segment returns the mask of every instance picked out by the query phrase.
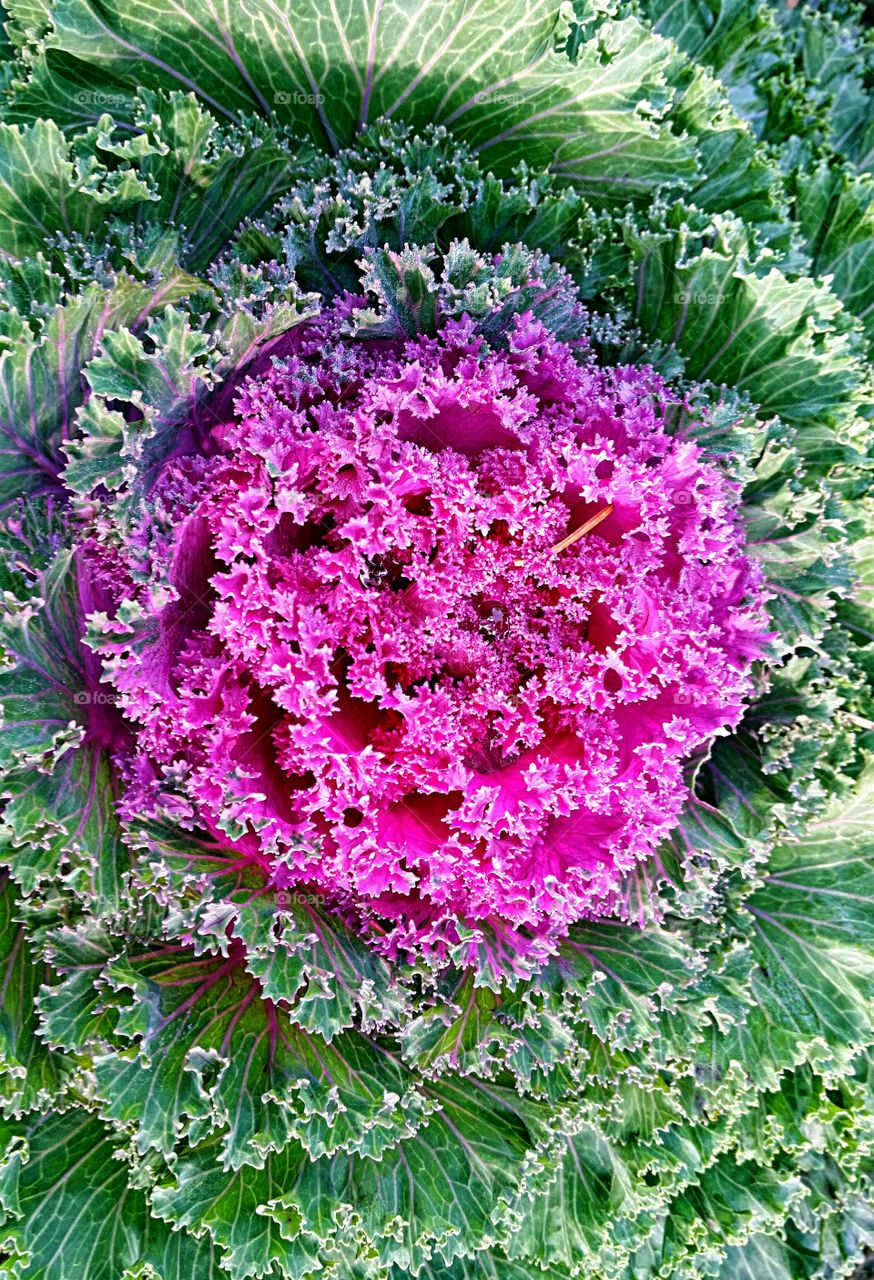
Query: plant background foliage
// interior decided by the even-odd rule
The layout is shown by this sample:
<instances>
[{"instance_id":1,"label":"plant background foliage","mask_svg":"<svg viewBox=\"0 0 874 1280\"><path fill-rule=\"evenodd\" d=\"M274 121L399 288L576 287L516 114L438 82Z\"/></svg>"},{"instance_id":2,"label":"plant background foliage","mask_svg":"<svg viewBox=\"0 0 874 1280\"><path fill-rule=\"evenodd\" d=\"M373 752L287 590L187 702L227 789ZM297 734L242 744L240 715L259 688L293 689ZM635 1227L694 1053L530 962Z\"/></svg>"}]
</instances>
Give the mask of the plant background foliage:
<instances>
[{"instance_id":1,"label":"plant background foliage","mask_svg":"<svg viewBox=\"0 0 874 1280\"><path fill-rule=\"evenodd\" d=\"M0 1274L35 1280L339 1279L644 1280L811 1280L850 1275L874 1233L870 1180L874 1125L874 832L872 576L867 350L874 337L874 30L862 6L739 0L488 0L6 0L0 157L0 505L3 517L2 821ZM743 483L750 547L768 576L776 656L739 734L692 767L695 795L676 838L628 884L627 920L579 924L546 969L522 982L390 967L316 904L256 899L229 853L172 824L126 830L117 823L112 763L89 727L94 660L84 643L72 549L94 522L112 520L122 539L156 463L191 414L217 412L215 395L270 341L345 287L372 294L364 332L426 329L434 303L488 320L521 304L532 253L562 264L591 312L601 359L651 363L696 396L703 439ZM557 289L549 321L559 327L568 294Z\"/></svg>"}]
</instances>

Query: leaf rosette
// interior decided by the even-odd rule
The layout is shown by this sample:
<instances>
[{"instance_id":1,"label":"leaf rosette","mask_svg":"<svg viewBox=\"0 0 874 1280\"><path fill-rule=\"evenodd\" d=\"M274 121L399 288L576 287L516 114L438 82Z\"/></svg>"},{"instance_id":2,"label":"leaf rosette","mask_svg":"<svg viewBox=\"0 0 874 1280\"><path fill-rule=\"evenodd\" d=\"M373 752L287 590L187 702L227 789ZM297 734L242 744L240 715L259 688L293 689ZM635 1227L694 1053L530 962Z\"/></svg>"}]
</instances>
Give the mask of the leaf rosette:
<instances>
[{"instance_id":1,"label":"leaf rosette","mask_svg":"<svg viewBox=\"0 0 874 1280\"><path fill-rule=\"evenodd\" d=\"M212 7L57 0L10 7L0 160L0 452L3 764L0 1065L4 1120L2 1271L34 1280L493 1277L827 1280L850 1273L871 1233L871 658L868 374L861 360L871 336L870 31L856 6L533 4Z\"/></svg>"},{"instance_id":2,"label":"leaf rosette","mask_svg":"<svg viewBox=\"0 0 874 1280\"><path fill-rule=\"evenodd\" d=\"M298 327L272 351L271 364L241 385L232 420L214 426L195 453L180 445L146 495L147 513L132 530L123 556L96 545L85 557L115 601L92 622L92 639L136 738L122 808L128 822L174 812L236 848L241 864L266 875L265 891L309 891L358 911L374 946L388 956L475 963L487 929L519 975L547 953L575 919L615 912L624 873L650 855L678 820L687 792L683 764L738 722L752 689L751 663L767 646L757 566L743 556L734 488L696 444L688 407L653 374L595 364L585 339L560 343L529 310L517 311L489 345L466 312L409 341L343 334L365 308L361 298Z\"/></svg>"}]
</instances>

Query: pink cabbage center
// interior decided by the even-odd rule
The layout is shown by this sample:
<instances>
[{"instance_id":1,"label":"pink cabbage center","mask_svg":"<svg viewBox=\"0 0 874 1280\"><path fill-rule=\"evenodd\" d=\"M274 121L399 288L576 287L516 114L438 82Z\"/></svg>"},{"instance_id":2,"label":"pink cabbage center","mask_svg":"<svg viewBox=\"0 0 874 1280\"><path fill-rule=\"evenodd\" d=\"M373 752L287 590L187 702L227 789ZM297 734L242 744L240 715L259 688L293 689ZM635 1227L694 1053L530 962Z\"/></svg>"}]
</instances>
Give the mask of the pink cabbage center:
<instances>
[{"instance_id":1,"label":"pink cabbage center","mask_svg":"<svg viewBox=\"0 0 874 1280\"><path fill-rule=\"evenodd\" d=\"M172 460L157 487L143 532L150 558L150 600L160 585L170 598L136 651L107 639L105 654L138 735L127 805L140 812L159 807L169 778L190 804L190 818L255 856L278 888L299 885L355 903L386 951L442 950L462 937L555 938L575 919L616 910L625 877L675 826L688 795L683 763L737 723L751 689L750 664L763 640L757 580L741 546L735 488L677 423L690 415L655 374L630 368L605 369L559 342L530 316L517 318L506 351L488 350L466 320L448 323L438 339L405 344L349 341L334 314L294 332L285 354L244 387L234 420L215 432L207 455Z\"/></svg>"}]
</instances>

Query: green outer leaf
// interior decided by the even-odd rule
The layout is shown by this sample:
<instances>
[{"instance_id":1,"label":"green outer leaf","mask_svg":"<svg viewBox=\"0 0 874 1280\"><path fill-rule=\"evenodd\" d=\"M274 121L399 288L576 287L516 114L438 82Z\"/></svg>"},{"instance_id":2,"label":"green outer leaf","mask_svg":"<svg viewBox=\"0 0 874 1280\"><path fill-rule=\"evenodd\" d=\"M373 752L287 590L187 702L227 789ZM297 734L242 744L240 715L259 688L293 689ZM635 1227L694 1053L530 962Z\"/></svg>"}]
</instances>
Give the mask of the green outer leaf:
<instances>
[{"instance_id":1,"label":"green outer leaf","mask_svg":"<svg viewBox=\"0 0 874 1280\"><path fill-rule=\"evenodd\" d=\"M57 488L57 477L64 463L59 448L73 432L75 409L82 401L81 370L94 353L103 331L114 323L132 322L149 303L149 291L124 280L112 292L93 285L78 299L52 311L39 338L26 340L13 349L0 353L0 508L6 508L13 500Z\"/></svg>"},{"instance_id":2,"label":"green outer leaf","mask_svg":"<svg viewBox=\"0 0 874 1280\"><path fill-rule=\"evenodd\" d=\"M76 171L67 141L54 120L39 120L23 129L0 122L0 248L17 257L24 257L44 248L47 240L56 233L87 232L105 217L105 205L110 201L119 209L131 202L150 198L148 188L129 170L110 175L92 155L87 166ZM97 184L100 178L112 180L109 188L101 189Z\"/></svg>"},{"instance_id":3,"label":"green outer leaf","mask_svg":"<svg viewBox=\"0 0 874 1280\"><path fill-rule=\"evenodd\" d=\"M330 1242L350 1229L379 1241L386 1260L416 1272L435 1250L448 1261L482 1247L497 1237L495 1224L502 1210L547 1156L533 1157L536 1143L546 1144L548 1112L541 1106L514 1098L513 1091L482 1085L476 1093L445 1080L429 1088L441 1108L421 1131L375 1161L345 1154L302 1162L291 1147L270 1159L261 1172L243 1168L231 1179L217 1171L214 1148L204 1147L174 1164L175 1181L158 1187L151 1198L157 1215L197 1231L207 1229L226 1251L222 1259L234 1277L271 1274L272 1261L280 1260L294 1277L302 1276L301 1255L307 1259L318 1242Z\"/></svg>"},{"instance_id":4,"label":"green outer leaf","mask_svg":"<svg viewBox=\"0 0 874 1280\"><path fill-rule=\"evenodd\" d=\"M213 333L205 333L202 319L169 305L149 319L142 335L127 327L105 333L98 352L83 370L92 394L75 418L79 436L64 448L68 462L63 479L74 492L85 495L98 488L139 490L148 486L164 457L177 443L181 427L193 418L214 386L225 377L231 389L260 348L313 313L312 295L303 295L280 279L277 285L258 280L256 272L230 266L217 281L225 306ZM246 298L245 288L264 284L267 297ZM114 407L121 402L130 406L127 416Z\"/></svg>"},{"instance_id":5,"label":"green outer leaf","mask_svg":"<svg viewBox=\"0 0 874 1280\"><path fill-rule=\"evenodd\" d=\"M827 288L807 279L790 279L775 266L750 269L748 236L738 221L715 219L706 245L686 233L681 224L689 214L675 207L664 230L641 230L627 223L626 245L631 251L635 285L632 296L633 314L647 340L670 344L685 357L684 373L690 378L724 384L749 396L764 418L774 413L790 424L819 425L837 412L845 412L855 390L862 385L863 372L838 300Z\"/></svg>"},{"instance_id":6,"label":"green outer leaf","mask_svg":"<svg viewBox=\"0 0 874 1280\"><path fill-rule=\"evenodd\" d=\"M15 600L0 632L11 665L0 671L0 708L4 714L0 738L0 793L7 802L0 827L0 845L18 882L28 894L43 880L64 875L77 891L108 911L123 903L130 858L124 846L116 813L116 777L108 758L118 727L113 722L112 696L86 677L86 669L95 665L81 647L82 622L76 564L73 553L64 550L37 582L42 598L37 607Z\"/></svg>"},{"instance_id":7,"label":"green outer leaf","mask_svg":"<svg viewBox=\"0 0 874 1280\"><path fill-rule=\"evenodd\" d=\"M753 976L754 1003L749 1015L729 1036L730 1051L760 1086L773 1087L776 1071L808 1058L844 1071L856 1048L874 1041L874 956L870 944L874 931L874 772L869 768L850 799L836 801L822 818L812 821L804 837L777 845L770 858L765 882L747 901L753 951L759 966Z\"/></svg>"},{"instance_id":8,"label":"green outer leaf","mask_svg":"<svg viewBox=\"0 0 874 1280\"><path fill-rule=\"evenodd\" d=\"M126 1167L98 1120L86 1112L75 1108L63 1114L45 1114L27 1128L6 1126L2 1135L8 1163L3 1178L7 1214L2 1236L4 1252L10 1254L15 1270L9 1273L25 1280L134 1280L134 1276L174 1280L219 1280L219 1272L208 1245L171 1233L149 1214L144 1194L128 1185Z\"/></svg>"},{"instance_id":9,"label":"green outer leaf","mask_svg":"<svg viewBox=\"0 0 874 1280\"><path fill-rule=\"evenodd\" d=\"M178 10L161 0L129 6L94 6L91 0L57 0L52 9L53 27L36 62L33 82L18 93L19 111L26 118L29 103L43 114L51 97L57 116L81 123L92 117L101 92L120 115L133 114L132 87L192 89L220 118L238 120L253 110L293 125L334 149L351 141L358 126L381 115L423 122L444 121L506 172L524 151L530 163L546 169L552 162L600 198L622 200L695 172L695 144L665 122L683 60L671 44L651 35L634 19L602 20L573 65L553 45L567 32L561 6L553 0L501 0L488 6L481 0L463 8L430 0L342 0L328 11L312 3L291 5L259 0L222 18L205 3ZM83 67L98 71L97 88L81 88Z\"/></svg>"},{"instance_id":10,"label":"green outer leaf","mask_svg":"<svg viewBox=\"0 0 874 1280\"><path fill-rule=\"evenodd\" d=\"M151 140L150 152L140 160L133 159L138 174L149 186L153 199L136 206L131 221L143 225L172 223L185 229L184 259L187 269L195 273L205 269L235 236L241 223L266 211L287 188L292 174L308 163L307 148L299 143L292 149L274 122L249 121L242 134L217 122L192 93L141 91L134 102L135 123Z\"/></svg>"},{"instance_id":11,"label":"green outer leaf","mask_svg":"<svg viewBox=\"0 0 874 1280\"><path fill-rule=\"evenodd\" d=\"M869 346L874 344L874 196L874 180L869 175L855 176L824 161L811 171L801 170L791 178L796 207L796 214L810 253L812 275L831 277L831 286L850 311L862 320Z\"/></svg>"},{"instance_id":12,"label":"green outer leaf","mask_svg":"<svg viewBox=\"0 0 874 1280\"><path fill-rule=\"evenodd\" d=\"M546 1193L538 1198L525 1214L522 1225L508 1240L508 1252L533 1264L544 1263L565 1268L571 1273L599 1274L603 1254L613 1254L616 1222L623 1218L636 1216L652 1196L641 1182L635 1185L632 1173L619 1151L597 1130L588 1125L566 1138L558 1174Z\"/></svg>"},{"instance_id":13,"label":"green outer leaf","mask_svg":"<svg viewBox=\"0 0 874 1280\"><path fill-rule=\"evenodd\" d=\"M336 916L308 902L306 894L275 894L272 901L254 898L241 906L232 933L244 943L247 970L259 979L267 996L290 1002L292 1021L303 1029L316 1032L329 1042L339 1030L357 1024L365 1030L399 1022L405 1012L406 996L388 964Z\"/></svg>"},{"instance_id":14,"label":"green outer leaf","mask_svg":"<svg viewBox=\"0 0 874 1280\"><path fill-rule=\"evenodd\" d=\"M597 1036L604 1041L630 1047L656 1036L663 1013L669 1022L672 1001L685 984L692 981L702 961L678 934L654 927L643 930L608 920L574 925L567 939L560 945L558 958L536 978L535 989L555 992L591 1026Z\"/></svg>"},{"instance_id":15,"label":"green outer leaf","mask_svg":"<svg viewBox=\"0 0 874 1280\"><path fill-rule=\"evenodd\" d=\"M149 1197L154 1216L190 1230L196 1237L213 1241L224 1271L235 1280L246 1280L250 1277L289 1277L300 1280L317 1269L322 1236L309 1228L298 1211L285 1208L276 1197L294 1187L300 1177L305 1158L300 1148L289 1146L283 1152L270 1155L261 1171L246 1165L229 1175L220 1167L215 1146L206 1145L175 1161L173 1181L159 1182Z\"/></svg>"},{"instance_id":16,"label":"green outer leaf","mask_svg":"<svg viewBox=\"0 0 874 1280\"><path fill-rule=\"evenodd\" d=\"M36 993L39 983L48 976L47 968L33 957L24 926L16 920L17 900L7 872L0 871L0 1041L0 1103L5 1114L17 1115L37 1109L47 1109L62 1090L73 1065L62 1054L51 1052L37 1033Z\"/></svg>"},{"instance_id":17,"label":"green outer leaf","mask_svg":"<svg viewBox=\"0 0 874 1280\"><path fill-rule=\"evenodd\" d=\"M290 1019L300 1029L314 1032L327 1041L353 1025L366 1032L403 1022L410 994L389 963L377 955L367 942L317 895L300 890L279 891L266 886L261 875L240 871L240 851L169 827L146 822L132 830L127 837L138 858L137 884L161 897L168 918L166 926L174 935L182 931L192 936L197 946L228 953L234 939L243 944L246 970L257 979L266 998L283 1003Z\"/></svg>"},{"instance_id":18,"label":"green outer leaf","mask_svg":"<svg viewBox=\"0 0 874 1280\"><path fill-rule=\"evenodd\" d=\"M128 956L111 937L67 928L46 935L49 951L63 981L40 991L43 1034L50 1043L91 1056L101 1114L134 1133L141 1154L157 1148L169 1156L181 1136L195 1141L211 1133L222 1134L222 1167L233 1170L246 1163L261 1168L270 1154L298 1140L312 1158L339 1150L358 1151L376 1158L387 1147L412 1134L433 1107L416 1087L416 1078L388 1048L352 1029L329 1043L292 1025L285 1008L261 997L259 984L246 973L238 948L230 961L221 956L199 956L184 947L155 945Z\"/></svg>"}]
</instances>

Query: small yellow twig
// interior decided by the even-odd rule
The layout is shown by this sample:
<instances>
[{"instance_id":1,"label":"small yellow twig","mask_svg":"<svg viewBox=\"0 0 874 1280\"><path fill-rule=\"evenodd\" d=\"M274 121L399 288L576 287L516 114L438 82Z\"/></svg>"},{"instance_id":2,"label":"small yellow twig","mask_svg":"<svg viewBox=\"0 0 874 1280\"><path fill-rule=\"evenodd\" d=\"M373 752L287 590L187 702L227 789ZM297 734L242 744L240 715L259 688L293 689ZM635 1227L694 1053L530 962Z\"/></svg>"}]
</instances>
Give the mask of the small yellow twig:
<instances>
[{"instance_id":1,"label":"small yellow twig","mask_svg":"<svg viewBox=\"0 0 874 1280\"><path fill-rule=\"evenodd\" d=\"M609 504L597 513L558 543L550 548L550 553L555 554L561 552L597 526L613 512L614 508L613 504ZM518 559L514 563L516 568L524 567L524 560Z\"/></svg>"},{"instance_id":2,"label":"small yellow twig","mask_svg":"<svg viewBox=\"0 0 874 1280\"><path fill-rule=\"evenodd\" d=\"M556 554L564 550L598 525L614 511L613 503L608 505L551 548L551 553Z\"/></svg>"}]
</instances>

